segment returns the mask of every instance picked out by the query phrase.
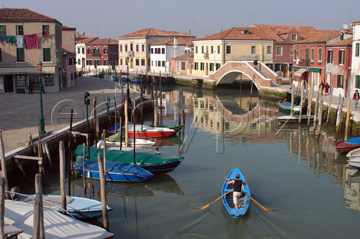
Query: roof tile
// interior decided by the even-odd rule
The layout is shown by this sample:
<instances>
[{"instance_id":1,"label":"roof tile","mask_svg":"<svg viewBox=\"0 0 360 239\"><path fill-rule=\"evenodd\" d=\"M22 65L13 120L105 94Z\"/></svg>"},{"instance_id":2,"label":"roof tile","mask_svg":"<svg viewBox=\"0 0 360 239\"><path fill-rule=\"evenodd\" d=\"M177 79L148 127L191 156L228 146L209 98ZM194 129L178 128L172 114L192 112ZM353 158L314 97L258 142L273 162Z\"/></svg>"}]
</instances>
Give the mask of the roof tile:
<instances>
[{"instance_id":1,"label":"roof tile","mask_svg":"<svg viewBox=\"0 0 360 239\"><path fill-rule=\"evenodd\" d=\"M146 29L142 29L135 32L120 36L118 37L121 38L126 38L145 37L156 37L160 36L169 37L194 37L194 36L184 33L177 32L173 31L165 31L152 28L144 28Z\"/></svg>"},{"instance_id":2,"label":"roof tile","mask_svg":"<svg viewBox=\"0 0 360 239\"><path fill-rule=\"evenodd\" d=\"M54 18L41 14L25 8L0 8L0 21L5 22L16 22L20 21L25 22L57 22L61 24L59 21Z\"/></svg>"}]
</instances>

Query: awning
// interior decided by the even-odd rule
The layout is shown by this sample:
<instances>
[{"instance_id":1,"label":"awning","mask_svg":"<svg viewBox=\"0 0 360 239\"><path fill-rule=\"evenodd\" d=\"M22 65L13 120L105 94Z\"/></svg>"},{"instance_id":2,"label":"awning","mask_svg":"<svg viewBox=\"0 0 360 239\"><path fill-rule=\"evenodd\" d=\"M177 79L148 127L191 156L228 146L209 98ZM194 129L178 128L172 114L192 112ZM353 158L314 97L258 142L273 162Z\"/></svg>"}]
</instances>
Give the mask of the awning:
<instances>
[{"instance_id":1,"label":"awning","mask_svg":"<svg viewBox=\"0 0 360 239\"><path fill-rule=\"evenodd\" d=\"M308 70L304 68L302 68L300 69L295 72L295 76L300 77L301 77L302 74Z\"/></svg>"},{"instance_id":2,"label":"awning","mask_svg":"<svg viewBox=\"0 0 360 239\"><path fill-rule=\"evenodd\" d=\"M39 73L48 74L54 74L55 72L55 67L44 67L42 72L40 72L36 69L36 65L35 67L19 67L5 68L1 68L0 73L1 75L16 74L41 74Z\"/></svg>"},{"instance_id":3,"label":"awning","mask_svg":"<svg viewBox=\"0 0 360 239\"><path fill-rule=\"evenodd\" d=\"M309 68L309 71L318 72L320 72L322 70L318 68Z\"/></svg>"}]
</instances>

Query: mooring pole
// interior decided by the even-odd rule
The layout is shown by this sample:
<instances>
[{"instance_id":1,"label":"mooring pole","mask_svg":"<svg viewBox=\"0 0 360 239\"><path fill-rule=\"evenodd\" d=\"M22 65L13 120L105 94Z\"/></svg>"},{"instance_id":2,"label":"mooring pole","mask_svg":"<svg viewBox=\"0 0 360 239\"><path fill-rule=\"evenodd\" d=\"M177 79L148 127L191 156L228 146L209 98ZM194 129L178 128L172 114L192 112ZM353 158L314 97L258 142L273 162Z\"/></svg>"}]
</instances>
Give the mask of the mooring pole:
<instances>
[{"instance_id":1,"label":"mooring pole","mask_svg":"<svg viewBox=\"0 0 360 239\"><path fill-rule=\"evenodd\" d=\"M60 189L61 197L62 207L65 211L67 210L66 197L65 189L66 171L66 165L65 152L65 148L64 143L65 142L61 141L59 143L59 150L60 176Z\"/></svg>"},{"instance_id":2,"label":"mooring pole","mask_svg":"<svg viewBox=\"0 0 360 239\"><path fill-rule=\"evenodd\" d=\"M107 230L109 230L109 226L107 210L107 205L106 186L106 177L103 165L102 158L100 153L98 153L98 163L100 179L101 197L102 207L103 223L103 227Z\"/></svg>"}]
</instances>

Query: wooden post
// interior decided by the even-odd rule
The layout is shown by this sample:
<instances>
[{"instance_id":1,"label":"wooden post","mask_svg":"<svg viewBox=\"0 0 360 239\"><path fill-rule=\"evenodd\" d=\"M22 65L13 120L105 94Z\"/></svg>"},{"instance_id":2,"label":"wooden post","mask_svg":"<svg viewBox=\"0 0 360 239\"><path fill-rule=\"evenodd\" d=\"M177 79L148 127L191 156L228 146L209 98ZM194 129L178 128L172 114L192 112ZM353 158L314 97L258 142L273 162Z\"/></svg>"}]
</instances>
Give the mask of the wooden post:
<instances>
[{"instance_id":1,"label":"wooden post","mask_svg":"<svg viewBox=\"0 0 360 239\"><path fill-rule=\"evenodd\" d=\"M70 121L70 125L69 127L70 131L69 133L68 150L68 160L69 164L68 169L68 195L71 196L71 185L72 167L72 151L71 153L72 145L72 132L73 114L73 109L71 109Z\"/></svg>"},{"instance_id":2,"label":"wooden post","mask_svg":"<svg viewBox=\"0 0 360 239\"><path fill-rule=\"evenodd\" d=\"M314 92L313 84L311 83L310 85L309 83L308 99L308 113L307 111L308 119L307 125L308 127L310 126L311 118L312 104L313 90ZM312 82L312 80L310 81Z\"/></svg>"},{"instance_id":3,"label":"wooden post","mask_svg":"<svg viewBox=\"0 0 360 239\"><path fill-rule=\"evenodd\" d=\"M315 134L316 126L318 111L318 104L321 88L320 86L320 90L318 92L317 101L316 99L315 107L314 118L313 127L313 131Z\"/></svg>"},{"instance_id":4,"label":"wooden post","mask_svg":"<svg viewBox=\"0 0 360 239\"><path fill-rule=\"evenodd\" d=\"M0 176L4 177L5 181L5 191L9 191L8 183L7 178L7 171L5 157L5 152L3 139L2 135L2 131L0 128L0 149L1 165L1 169L2 175ZM6 197L7 199L7 195L5 195Z\"/></svg>"},{"instance_id":5,"label":"wooden post","mask_svg":"<svg viewBox=\"0 0 360 239\"><path fill-rule=\"evenodd\" d=\"M294 98L295 88L293 83L291 83L292 85L291 102L291 111L290 115L293 116L293 112L294 102Z\"/></svg>"},{"instance_id":6,"label":"wooden post","mask_svg":"<svg viewBox=\"0 0 360 239\"><path fill-rule=\"evenodd\" d=\"M326 124L328 124L330 116L331 107L333 94L332 89L332 87L330 87L330 100L327 111Z\"/></svg>"},{"instance_id":7,"label":"wooden post","mask_svg":"<svg viewBox=\"0 0 360 239\"><path fill-rule=\"evenodd\" d=\"M106 178L103 165L102 158L100 153L98 153L98 163L100 179L101 195L102 208L103 220L103 227L107 230L109 230L109 225L107 211L107 206L106 187Z\"/></svg>"},{"instance_id":8,"label":"wooden post","mask_svg":"<svg viewBox=\"0 0 360 239\"><path fill-rule=\"evenodd\" d=\"M342 115L343 102L343 98L340 94L340 99L337 113L336 126L336 134L337 136L341 127Z\"/></svg>"},{"instance_id":9,"label":"wooden post","mask_svg":"<svg viewBox=\"0 0 360 239\"><path fill-rule=\"evenodd\" d=\"M83 185L85 195L86 193L86 173L85 168L86 154L86 150L85 146L86 147L85 143L83 143Z\"/></svg>"},{"instance_id":10,"label":"wooden post","mask_svg":"<svg viewBox=\"0 0 360 239\"><path fill-rule=\"evenodd\" d=\"M144 99L143 94L143 88L141 84L140 87L140 122L142 126L143 124L143 120L144 122L143 117L143 104L142 104Z\"/></svg>"},{"instance_id":11,"label":"wooden post","mask_svg":"<svg viewBox=\"0 0 360 239\"><path fill-rule=\"evenodd\" d=\"M115 105L114 117L115 121L114 119L115 123L115 127L114 125L115 129L115 135L117 132L117 107L115 97L114 95L114 107Z\"/></svg>"},{"instance_id":12,"label":"wooden post","mask_svg":"<svg viewBox=\"0 0 360 239\"><path fill-rule=\"evenodd\" d=\"M120 117L120 126L119 124L120 128L120 152L122 149L122 141L123 143L122 138L123 136L122 131L123 133L122 128L122 117Z\"/></svg>"},{"instance_id":13,"label":"wooden post","mask_svg":"<svg viewBox=\"0 0 360 239\"><path fill-rule=\"evenodd\" d=\"M134 90L133 95L133 106L132 104L133 111L135 109L136 105L136 95Z\"/></svg>"},{"instance_id":14,"label":"wooden post","mask_svg":"<svg viewBox=\"0 0 360 239\"><path fill-rule=\"evenodd\" d=\"M106 142L106 129L103 129L104 141L104 146L103 151L104 161L103 159L104 163L104 169L105 171L104 170L105 174L107 172L106 169L107 171L106 166L106 153L107 149Z\"/></svg>"},{"instance_id":15,"label":"wooden post","mask_svg":"<svg viewBox=\"0 0 360 239\"><path fill-rule=\"evenodd\" d=\"M157 92L154 88L154 126L157 127L158 127L158 97Z\"/></svg>"},{"instance_id":16,"label":"wooden post","mask_svg":"<svg viewBox=\"0 0 360 239\"><path fill-rule=\"evenodd\" d=\"M43 144L43 148L45 149L46 154L49 161L50 166L52 166L52 162L51 155L49 150L48 145L45 141Z\"/></svg>"},{"instance_id":17,"label":"wooden post","mask_svg":"<svg viewBox=\"0 0 360 239\"><path fill-rule=\"evenodd\" d=\"M96 143L95 141L96 145L99 140L98 129L97 116L97 112L96 107L97 109L97 102L96 97L95 95L93 102L93 116L95 132L95 137Z\"/></svg>"},{"instance_id":18,"label":"wooden post","mask_svg":"<svg viewBox=\"0 0 360 239\"><path fill-rule=\"evenodd\" d=\"M302 83L301 86L301 101L300 106L299 119L299 123L301 123L302 117L302 111L304 99L303 100L304 96L304 83Z\"/></svg>"},{"instance_id":19,"label":"wooden post","mask_svg":"<svg viewBox=\"0 0 360 239\"><path fill-rule=\"evenodd\" d=\"M347 140L349 135L349 131L350 117L350 97L348 97L347 108L346 122L345 129L345 140Z\"/></svg>"},{"instance_id":20,"label":"wooden post","mask_svg":"<svg viewBox=\"0 0 360 239\"><path fill-rule=\"evenodd\" d=\"M35 145L33 141L31 131L29 134L29 140L28 145L31 149L32 148L33 153L35 153L36 152Z\"/></svg>"},{"instance_id":21,"label":"wooden post","mask_svg":"<svg viewBox=\"0 0 360 239\"><path fill-rule=\"evenodd\" d=\"M318 120L318 124L317 135L320 135L322 122L323 105L323 100L321 98L319 105Z\"/></svg>"},{"instance_id":22,"label":"wooden post","mask_svg":"<svg viewBox=\"0 0 360 239\"><path fill-rule=\"evenodd\" d=\"M35 198L34 205L33 226L33 238L36 239L45 239L44 223L43 214L42 190L42 174L36 174L35 179Z\"/></svg>"},{"instance_id":23,"label":"wooden post","mask_svg":"<svg viewBox=\"0 0 360 239\"><path fill-rule=\"evenodd\" d=\"M129 100L125 99L124 109L125 125L125 147L128 147L128 101Z\"/></svg>"},{"instance_id":24,"label":"wooden post","mask_svg":"<svg viewBox=\"0 0 360 239\"><path fill-rule=\"evenodd\" d=\"M160 103L160 113L159 120L159 124L161 127L163 122L161 121L163 120L162 117L163 113L162 98L162 84L161 71L160 74L160 79L159 83Z\"/></svg>"},{"instance_id":25,"label":"wooden post","mask_svg":"<svg viewBox=\"0 0 360 239\"><path fill-rule=\"evenodd\" d=\"M60 141L59 144L59 150L60 176L60 191L61 195L62 207L66 212L67 209L66 196L65 189L66 171L65 147L63 141Z\"/></svg>"},{"instance_id":26,"label":"wooden post","mask_svg":"<svg viewBox=\"0 0 360 239\"><path fill-rule=\"evenodd\" d=\"M5 209L5 186L6 184L5 179L6 178L2 177L0 179L0 234L1 238L6 238L5 235L4 225Z\"/></svg>"}]
</instances>

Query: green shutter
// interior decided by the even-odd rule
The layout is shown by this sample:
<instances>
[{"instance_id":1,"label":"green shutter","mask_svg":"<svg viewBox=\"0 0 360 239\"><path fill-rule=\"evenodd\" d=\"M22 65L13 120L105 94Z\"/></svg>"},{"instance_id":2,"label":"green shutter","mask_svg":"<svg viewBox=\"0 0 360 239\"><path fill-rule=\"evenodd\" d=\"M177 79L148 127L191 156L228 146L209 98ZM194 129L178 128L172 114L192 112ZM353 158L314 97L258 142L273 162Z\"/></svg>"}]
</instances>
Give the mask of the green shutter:
<instances>
[{"instance_id":1,"label":"green shutter","mask_svg":"<svg viewBox=\"0 0 360 239\"><path fill-rule=\"evenodd\" d=\"M24 62L24 48L18 48L16 49L17 53L17 62Z\"/></svg>"},{"instance_id":2,"label":"green shutter","mask_svg":"<svg viewBox=\"0 0 360 239\"><path fill-rule=\"evenodd\" d=\"M356 75L355 78L355 88L360 88L360 75Z\"/></svg>"}]
</instances>

